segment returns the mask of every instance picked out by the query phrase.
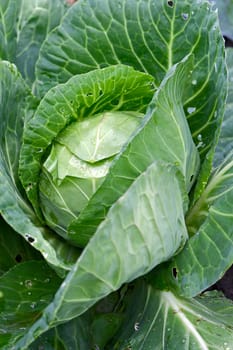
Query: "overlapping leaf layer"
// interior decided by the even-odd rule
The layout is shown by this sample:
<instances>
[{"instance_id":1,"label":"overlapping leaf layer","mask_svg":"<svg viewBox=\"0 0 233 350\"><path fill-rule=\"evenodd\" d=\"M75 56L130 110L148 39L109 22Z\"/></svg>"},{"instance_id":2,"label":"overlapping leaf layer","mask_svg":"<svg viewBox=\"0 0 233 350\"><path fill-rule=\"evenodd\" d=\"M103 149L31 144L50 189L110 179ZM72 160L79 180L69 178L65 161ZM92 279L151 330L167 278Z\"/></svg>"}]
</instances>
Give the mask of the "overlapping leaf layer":
<instances>
[{"instance_id":1,"label":"overlapping leaf layer","mask_svg":"<svg viewBox=\"0 0 233 350\"><path fill-rule=\"evenodd\" d=\"M65 1L33 0L5 0L0 3L0 206L1 219L0 242L0 347L5 350L42 349L51 350L130 349L233 350L232 303L217 293L199 294L216 282L232 263L233 248L232 213L233 206L232 175L232 51L227 50L228 80L228 96L225 115L220 134L226 96L227 86L224 46L215 9L209 1L121 0L80 0L70 8ZM132 132L121 127L122 135L116 138L113 131L106 139L110 145L102 153L110 154L111 161L97 190L85 193L85 186L78 188L87 199L84 206L75 205L76 195L72 198L72 220L63 225L63 218L69 209L69 199L62 195L61 180L67 178L78 187L71 177L76 176L77 164L94 162L91 157L82 159L83 154L93 155L100 152L102 139L108 133L97 127L93 146L79 137L80 128L75 125L80 121L88 121L101 114L118 116L121 112L127 116L135 114L140 117ZM71 154L62 169L56 159L56 147L63 147ZM49 186L41 182L43 168L54 180L53 186L56 196L50 198ZM54 197L59 198L59 211L51 211ZM81 157L75 143L76 136L82 145ZM124 141L115 151L115 144L121 137ZM83 174L87 163L77 172ZM43 203L42 186L47 198ZM101 167L102 157L96 164Z\"/></svg>"}]
</instances>

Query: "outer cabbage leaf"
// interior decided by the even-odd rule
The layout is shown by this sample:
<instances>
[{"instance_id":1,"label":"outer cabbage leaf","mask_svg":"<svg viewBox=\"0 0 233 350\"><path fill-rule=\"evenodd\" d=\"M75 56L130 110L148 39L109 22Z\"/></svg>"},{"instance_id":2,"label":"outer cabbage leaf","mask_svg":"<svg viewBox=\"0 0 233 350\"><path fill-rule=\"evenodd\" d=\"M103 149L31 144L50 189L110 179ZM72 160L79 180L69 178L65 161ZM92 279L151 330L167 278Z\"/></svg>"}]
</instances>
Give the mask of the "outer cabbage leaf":
<instances>
[{"instance_id":1,"label":"outer cabbage leaf","mask_svg":"<svg viewBox=\"0 0 233 350\"><path fill-rule=\"evenodd\" d=\"M144 71L154 76L158 87L169 69L188 54L193 53L195 59L193 73L189 80L192 84L186 95L185 107L192 133L203 159L216 140L213 136L219 127L226 93L223 51L224 47L216 12L212 10L210 3L203 1L178 0L171 2L164 0L121 0L117 1L113 0L79 0L67 13L59 27L48 36L41 50L37 66L37 81L36 88L41 96L51 87L68 80L72 75L86 72L98 68L121 63L132 66L138 70Z\"/></svg>"},{"instance_id":2,"label":"outer cabbage leaf","mask_svg":"<svg viewBox=\"0 0 233 350\"><path fill-rule=\"evenodd\" d=\"M17 264L25 261L39 259L43 257L34 249L19 235L0 217L0 253L1 251L0 258L0 276L7 271L12 267Z\"/></svg>"},{"instance_id":3,"label":"outer cabbage leaf","mask_svg":"<svg viewBox=\"0 0 233 350\"><path fill-rule=\"evenodd\" d=\"M233 183L233 155L232 150L233 146L232 137L232 118L233 110L232 106L233 96L233 83L232 79L233 75L232 65L233 49L227 49L228 84L229 88L226 108L220 136L215 155L215 164L216 168L207 186L204 184L205 190L192 206L187 214L186 222L190 233L195 235L189 241L185 249L168 265L166 274L168 274L170 282L172 282L181 294L187 296L194 296L209 287L221 278L226 270L233 264L233 234L232 227L233 193L232 189ZM176 276L174 277L174 270Z\"/></svg>"},{"instance_id":4,"label":"outer cabbage leaf","mask_svg":"<svg viewBox=\"0 0 233 350\"><path fill-rule=\"evenodd\" d=\"M37 350L41 347L46 348L46 350L79 350L104 349L109 340L112 338L119 328L124 317L123 306L120 306L122 310L118 311L116 310L119 303L121 304L119 297L125 293L120 292L118 293L113 293L98 303L97 305L90 309L82 315L73 319L50 330L37 339L29 348L31 350Z\"/></svg>"},{"instance_id":5,"label":"outer cabbage leaf","mask_svg":"<svg viewBox=\"0 0 233 350\"><path fill-rule=\"evenodd\" d=\"M183 205L184 199L184 183L182 187L181 173L172 165L155 162L146 171L141 174L127 191L110 209L105 220L101 224L85 249L77 262L62 284L53 301L45 310L42 317L37 321L19 342L15 345L15 349L27 349L30 343L37 337L50 328L82 314L96 302L113 291L119 289L123 283L129 282L151 270L155 266L175 254L183 245L187 238L187 234L184 219Z\"/></svg>"},{"instance_id":6,"label":"outer cabbage leaf","mask_svg":"<svg viewBox=\"0 0 233 350\"><path fill-rule=\"evenodd\" d=\"M18 14L17 33L17 45L15 62L20 72L28 83L33 83L35 76L35 64L39 55L40 48L48 33L58 25L67 8L65 0L55 0L51 1L47 0L21 0L21 6Z\"/></svg>"},{"instance_id":7,"label":"outer cabbage leaf","mask_svg":"<svg viewBox=\"0 0 233 350\"><path fill-rule=\"evenodd\" d=\"M0 51L0 58L6 60L13 62L17 65L21 73L26 79L28 83L32 83L34 80L34 76L35 64L39 54L39 50L47 34L60 23L60 21L65 12L68 7L65 1L61 0L56 0L52 1L46 0L9 0L2 0L0 6L0 40L1 44Z\"/></svg>"},{"instance_id":8,"label":"outer cabbage leaf","mask_svg":"<svg viewBox=\"0 0 233 350\"><path fill-rule=\"evenodd\" d=\"M225 112L223 122L221 126L221 131L218 143L216 149L214 162L216 166L222 162L225 158L233 149L233 48L226 48L226 57L228 72L228 94L226 104Z\"/></svg>"},{"instance_id":9,"label":"outer cabbage leaf","mask_svg":"<svg viewBox=\"0 0 233 350\"><path fill-rule=\"evenodd\" d=\"M92 318L90 317L90 313L87 312L82 316L76 318L47 332L40 337L30 346L27 348L30 350L46 349L47 350L88 350L92 349L92 337L91 326Z\"/></svg>"},{"instance_id":10,"label":"outer cabbage leaf","mask_svg":"<svg viewBox=\"0 0 233 350\"><path fill-rule=\"evenodd\" d=\"M17 42L16 44L17 35L16 24L17 18L21 3L21 0L2 0L0 3L0 55L0 59L14 61L16 52L16 48Z\"/></svg>"},{"instance_id":11,"label":"outer cabbage leaf","mask_svg":"<svg viewBox=\"0 0 233 350\"><path fill-rule=\"evenodd\" d=\"M198 294L209 287L221 278L226 270L233 264L233 229L232 225L233 197L233 153L231 153L213 175L201 196L188 213L186 218L186 222L190 231L196 234L190 238L182 252L171 260L171 262L160 271L156 271L155 280L158 278L157 285L164 284L165 288L167 284L166 279L168 277L168 285L176 290L181 295L189 297L194 296Z\"/></svg>"},{"instance_id":12,"label":"outer cabbage leaf","mask_svg":"<svg viewBox=\"0 0 233 350\"><path fill-rule=\"evenodd\" d=\"M214 151L207 155L206 164L202 168L201 174L198 179L198 184L197 184L195 193L193 197L193 205L197 201L202 192L205 188L207 184L208 177L210 166L213 162L214 167L220 166L224 160L233 149L232 129L233 101L233 68L232 64L233 60L233 48L226 48L226 59L228 74L228 92L223 121L221 124L221 129L220 134L216 148Z\"/></svg>"},{"instance_id":13,"label":"outer cabbage leaf","mask_svg":"<svg viewBox=\"0 0 233 350\"><path fill-rule=\"evenodd\" d=\"M48 305L61 282L60 278L48 266L44 261L35 261L31 260L20 264L14 267L2 276L0 278L0 346L2 350L6 345L6 349L10 349L14 341L25 333L26 329L40 316L43 309Z\"/></svg>"},{"instance_id":14,"label":"outer cabbage leaf","mask_svg":"<svg viewBox=\"0 0 233 350\"><path fill-rule=\"evenodd\" d=\"M105 349L124 350L129 349L140 350L144 349L195 350L233 350L233 331L232 327L233 317L233 302L216 293L207 293L194 299L184 299L175 295L169 291L160 292L152 287L140 281L131 296L131 300L126 311L125 321L115 338L117 340Z\"/></svg>"},{"instance_id":15,"label":"outer cabbage leaf","mask_svg":"<svg viewBox=\"0 0 233 350\"><path fill-rule=\"evenodd\" d=\"M49 263L62 270L68 270L70 266L76 259L79 253L75 248L70 246L56 235L42 227L31 207L26 200L18 178L18 162L19 152L22 141L22 135L24 123L24 119L30 119L36 107L36 104L28 88L17 71L14 65L7 62L0 62L0 74L1 78L0 85L0 114L1 118L0 129L0 141L1 145L0 160L0 211L3 217L11 226L15 231L19 233L35 248L40 251L45 258Z\"/></svg>"}]
</instances>

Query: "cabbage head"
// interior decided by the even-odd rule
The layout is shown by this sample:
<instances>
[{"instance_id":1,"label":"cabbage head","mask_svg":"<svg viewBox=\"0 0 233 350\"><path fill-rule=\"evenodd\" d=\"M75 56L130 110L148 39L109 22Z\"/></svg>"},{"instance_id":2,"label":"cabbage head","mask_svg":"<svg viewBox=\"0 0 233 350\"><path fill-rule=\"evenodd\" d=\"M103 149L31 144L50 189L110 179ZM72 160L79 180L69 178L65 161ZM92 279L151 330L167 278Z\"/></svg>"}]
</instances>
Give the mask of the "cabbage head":
<instances>
[{"instance_id":1,"label":"cabbage head","mask_svg":"<svg viewBox=\"0 0 233 350\"><path fill-rule=\"evenodd\" d=\"M77 0L0 0L0 279L0 348L4 350L65 350L188 349L232 349L233 306L223 297L212 293L200 294L216 282L233 262L233 228L232 221L233 203L232 102L232 53L227 53L229 77L227 81L224 43L213 0ZM222 123L225 106L227 119Z\"/></svg>"}]
</instances>

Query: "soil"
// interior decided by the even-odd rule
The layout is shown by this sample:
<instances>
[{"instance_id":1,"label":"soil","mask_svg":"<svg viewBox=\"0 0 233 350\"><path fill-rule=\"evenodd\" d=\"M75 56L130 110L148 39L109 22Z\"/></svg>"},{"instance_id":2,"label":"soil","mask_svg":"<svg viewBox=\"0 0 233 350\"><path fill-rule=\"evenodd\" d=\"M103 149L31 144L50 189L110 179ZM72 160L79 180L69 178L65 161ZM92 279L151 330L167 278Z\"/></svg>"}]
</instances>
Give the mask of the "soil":
<instances>
[{"instance_id":1,"label":"soil","mask_svg":"<svg viewBox=\"0 0 233 350\"><path fill-rule=\"evenodd\" d=\"M225 296L230 299L233 300L233 264L231 267L225 274L222 278L221 280L220 280L209 289L211 290L217 290L222 291Z\"/></svg>"},{"instance_id":2,"label":"soil","mask_svg":"<svg viewBox=\"0 0 233 350\"><path fill-rule=\"evenodd\" d=\"M225 41L225 46L228 47L233 47L233 41L230 39L226 37L224 37Z\"/></svg>"}]
</instances>

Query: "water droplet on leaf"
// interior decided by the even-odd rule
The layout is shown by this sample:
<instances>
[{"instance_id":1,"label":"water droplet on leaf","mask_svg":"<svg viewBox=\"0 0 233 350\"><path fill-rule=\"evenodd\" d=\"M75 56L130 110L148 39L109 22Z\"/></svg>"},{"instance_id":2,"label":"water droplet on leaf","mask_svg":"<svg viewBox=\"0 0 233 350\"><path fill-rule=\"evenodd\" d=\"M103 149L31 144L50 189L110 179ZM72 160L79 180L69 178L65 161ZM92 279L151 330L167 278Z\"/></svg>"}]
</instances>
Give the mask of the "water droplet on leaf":
<instances>
[{"instance_id":1,"label":"water droplet on leaf","mask_svg":"<svg viewBox=\"0 0 233 350\"><path fill-rule=\"evenodd\" d=\"M187 13L182 13L182 15L181 15L184 20L187 20L189 16L189 14Z\"/></svg>"},{"instance_id":2,"label":"water droplet on leaf","mask_svg":"<svg viewBox=\"0 0 233 350\"><path fill-rule=\"evenodd\" d=\"M30 305L30 306L33 310L36 306L37 305L36 302L32 302Z\"/></svg>"},{"instance_id":3,"label":"water droplet on leaf","mask_svg":"<svg viewBox=\"0 0 233 350\"><path fill-rule=\"evenodd\" d=\"M32 286L32 281L30 280L25 280L24 284L27 288L31 288Z\"/></svg>"},{"instance_id":4,"label":"water droplet on leaf","mask_svg":"<svg viewBox=\"0 0 233 350\"><path fill-rule=\"evenodd\" d=\"M187 110L188 113L190 114L195 112L196 111L196 107L188 107Z\"/></svg>"}]
</instances>

